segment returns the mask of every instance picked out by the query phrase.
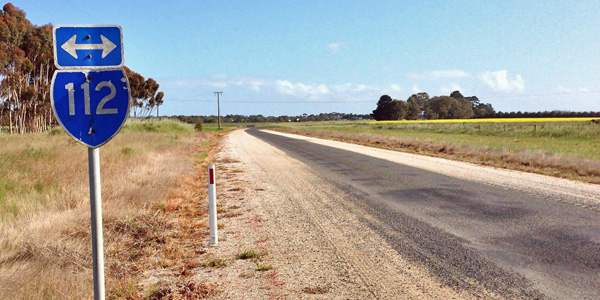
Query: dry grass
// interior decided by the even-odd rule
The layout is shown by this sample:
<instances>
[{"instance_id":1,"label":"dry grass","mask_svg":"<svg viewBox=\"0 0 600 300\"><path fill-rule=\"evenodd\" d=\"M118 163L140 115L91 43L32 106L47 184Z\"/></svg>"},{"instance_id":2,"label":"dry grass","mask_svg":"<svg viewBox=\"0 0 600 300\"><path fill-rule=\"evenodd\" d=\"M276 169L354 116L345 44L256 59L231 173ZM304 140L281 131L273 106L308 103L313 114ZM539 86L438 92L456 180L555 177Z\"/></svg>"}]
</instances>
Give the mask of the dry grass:
<instances>
[{"instance_id":1,"label":"dry grass","mask_svg":"<svg viewBox=\"0 0 600 300\"><path fill-rule=\"evenodd\" d=\"M518 170L584 181L596 184L600 183L600 160L582 158L575 156L562 155L549 152L522 150L514 151L509 148L476 147L465 144L456 144L430 141L426 139L389 137L365 134L357 134L329 131L290 130L278 129L287 132L321 138L329 139L382 148L453 159L491 166Z\"/></svg>"},{"instance_id":2,"label":"dry grass","mask_svg":"<svg viewBox=\"0 0 600 300\"><path fill-rule=\"evenodd\" d=\"M171 300L186 299L204 299L219 294L218 290L215 284L205 283L197 283L189 280L188 282L176 284L168 286L157 287L147 292L144 298L150 300L167 299Z\"/></svg>"},{"instance_id":3,"label":"dry grass","mask_svg":"<svg viewBox=\"0 0 600 300\"><path fill-rule=\"evenodd\" d=\"M256 262L256 270L262 272L269 271L273 269L273 268L270 264L262 262L263 261L260 261Z\"/></svg>"},{"instance_id":4,"label":"dry grass","mask_svg":"<svg viewBox=\"0 0 600 300\"><path fill-rule=\"evenodd\" d=\"M237 257L235 258L243 260L250 259L258 259L262 256L260 254L253 250L247 250L235 256Z\"/></svg>"},{"instance_id":5,"label":"dry grass","mask_svg":"<svg viewBox=\"0 0 600 300\"><path fill-rule=\"evenodd\" d=\"M223 133L195 133L185 130L173 132L140 132L132 130L121 134L101 149L106 278L107 299L155 299L158 294L166 295L164 299L198 299L216 293L215 286L190 282L184 277L200 264L191 259L197 254L189 244L192 237L199 238L207 225L195 217L205 213L198 202L189 200L203 196L199 181L204 173L196 154L209 152ZM0 135L0 250L0 299L92 299L92 283L89 202L87 170L87 149L63 134L32 134L23 136ZM159 282L156 295L139 284L145 272L162 268L177 270L180 281Z\"/></svg>"},{"instance_id":6,"label":"dry grass","mask_svg":"<svg viewBox=\"0 0 600 300\"><path fill-rule=\"evenodd\" d=\"M203 264L204 267L211 268L220 268L224 267L228 265L228 263L226 260L218 258L213 258L211 259L210 259Z\"/></svg>"}]
</instances>

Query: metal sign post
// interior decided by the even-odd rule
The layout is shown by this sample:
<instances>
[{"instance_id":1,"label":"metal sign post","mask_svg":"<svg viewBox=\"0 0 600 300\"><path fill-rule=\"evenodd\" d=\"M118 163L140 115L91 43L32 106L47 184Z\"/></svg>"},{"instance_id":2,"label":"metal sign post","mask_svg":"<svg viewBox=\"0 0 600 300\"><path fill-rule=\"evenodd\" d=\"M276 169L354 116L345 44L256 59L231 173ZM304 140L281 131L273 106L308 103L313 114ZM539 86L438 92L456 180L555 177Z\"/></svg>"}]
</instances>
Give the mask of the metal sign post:
<instances>
[{"instance_id":1,"label":"metal sign post","mask_svg":"<svg viewBox=\"0 0 600 300\"><path fill-rule=\"evenodd\" d=\"M88 156L91 220L93 267L94 299L105 300L105 292L101 192L100 160L99 147L106 143L119 132L129 114L131 98L128 80L122 68L123 62L122 29L116 25L56 25L53 30L53 43L55 64L58 70L53 75L50 94L52 107L56 118L65 131L76 140L88 147Z\"/></svg>"},{"instance_id":2,"label":"metal sign post","mask_svg":"<svg viewBox=\"0 0 600 300\"><path fill-rule=\"evenodd\" d=\"M90 195L91 220L92 242L93 266L94 299L104 299L105 292L104 275L103 239L102 220L101 193L100 159L99 148L88 148L88 159L89 173Z\"/></svg>"}]
</instances>

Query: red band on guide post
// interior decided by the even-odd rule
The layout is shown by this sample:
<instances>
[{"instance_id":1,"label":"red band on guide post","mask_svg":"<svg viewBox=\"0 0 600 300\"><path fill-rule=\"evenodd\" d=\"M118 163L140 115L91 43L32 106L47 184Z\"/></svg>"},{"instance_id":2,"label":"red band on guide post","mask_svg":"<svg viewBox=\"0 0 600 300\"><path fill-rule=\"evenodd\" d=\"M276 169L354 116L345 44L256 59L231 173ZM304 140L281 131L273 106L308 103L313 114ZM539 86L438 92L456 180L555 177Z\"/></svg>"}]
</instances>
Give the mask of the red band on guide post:
<instances>
[{"instance_id":1,"label":"red band on guide post","mask_svg":"<svg viewBox=\"0 0 600 300\"><path fill-rule=\"evenodd\" d=\"M209 176L209 184L214 184L214 169L210 169Z\"/></svg>"}]
</instances>

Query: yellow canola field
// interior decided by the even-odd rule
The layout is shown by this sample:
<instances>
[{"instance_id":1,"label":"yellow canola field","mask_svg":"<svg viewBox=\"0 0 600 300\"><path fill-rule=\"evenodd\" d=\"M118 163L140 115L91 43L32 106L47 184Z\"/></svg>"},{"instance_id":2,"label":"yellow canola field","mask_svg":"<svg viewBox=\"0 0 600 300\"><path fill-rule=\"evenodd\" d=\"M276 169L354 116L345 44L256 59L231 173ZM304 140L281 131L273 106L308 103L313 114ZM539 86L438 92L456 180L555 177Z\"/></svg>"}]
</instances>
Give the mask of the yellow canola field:
<instances>
[{"instance_id":1,"label":"yellow canola field","mask_svg":"<svg viewBox=\"0 0 600 300\"><path fill-rule=\"evenodd\" d=\"M586 117L584 118L504 118L482 119L451 119L429 120L407 120L385 121L374 121L369 123L374 124L430 124L439 123L443 124L460 123L541 123L564 122L586 122L594 120L600 120L600 118L596 117Z\"/></svg>"}]
</instances>

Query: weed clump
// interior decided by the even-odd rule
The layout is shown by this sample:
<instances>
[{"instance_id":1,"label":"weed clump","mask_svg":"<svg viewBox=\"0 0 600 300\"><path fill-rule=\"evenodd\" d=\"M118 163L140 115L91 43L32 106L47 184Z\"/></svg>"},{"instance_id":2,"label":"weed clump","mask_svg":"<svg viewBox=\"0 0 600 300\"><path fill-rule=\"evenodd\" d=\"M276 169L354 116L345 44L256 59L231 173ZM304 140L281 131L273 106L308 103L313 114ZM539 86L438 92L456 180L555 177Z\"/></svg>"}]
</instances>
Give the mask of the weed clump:
<instances>
[{"instance_id":1,"label":"weed clump","mask_svg":"<svg viewBox=\"0 0 600 300\"><path fill-rule=\"evenodd\" d=\"M203 264L204 267L219 268L221 268L227 266L228 264L226 260L218 258L214 258L216 259L211 259L207 261Z\"/></svg>"},{"instance_id":2,"label":"weed clump","mask_svg":"<svg viewBox=\"0 0 600 300\"><path fill-rule=\"evenodd\" d=\"M262 272L271 270L274 268L269 264L261 262L257 262L257 271L261 271Z\"/></svg>"},{"instance_id":3,"label":"weed clump","mask_svg":"<svg viewBox=\"0 0 600 300\"><path fill-rule=\"evenodd\" d=\"M126 147L122 149L121 152L124 156L129 158L134 156L136 152L133 148L127 147Z\"/></svg>"},{"instance_id":4,"label":"weed clump","mask_svg":"<svg viewBox=\"0 0 600 300\"><path fill-rule=\"evenodd\" d=\"M150 290L146 292L145 299L157 300L160 299L203 299L220 294L216 284L208 283L197 283L190 281L186 283L168 286L162 286L154 287Z\"/></svg>"},{"instance_id":5,"label":"weed clump","mask_svg":"<svg viewBox=\"0 0 600 300\"><path fill-rule=\"evenodd\" d=\"M262 256L253 250L247 250L237 255L236 258L239 259L244 260L257 258L257 259L261 257Z\"/></svg>"},{"instance_id":6,"label":"weed clump","mask_svg":"<svg viewBox=\"0 0 600 300\"><path fill-rule=\"evenodd\" d=\"M65 133L65 131L60 127L55 127L48 131L48 135L54 136L55 135L64 135Z\"/></svg>"}]
</instances>

